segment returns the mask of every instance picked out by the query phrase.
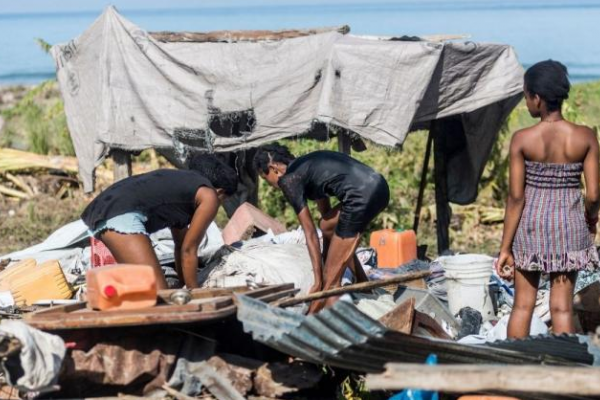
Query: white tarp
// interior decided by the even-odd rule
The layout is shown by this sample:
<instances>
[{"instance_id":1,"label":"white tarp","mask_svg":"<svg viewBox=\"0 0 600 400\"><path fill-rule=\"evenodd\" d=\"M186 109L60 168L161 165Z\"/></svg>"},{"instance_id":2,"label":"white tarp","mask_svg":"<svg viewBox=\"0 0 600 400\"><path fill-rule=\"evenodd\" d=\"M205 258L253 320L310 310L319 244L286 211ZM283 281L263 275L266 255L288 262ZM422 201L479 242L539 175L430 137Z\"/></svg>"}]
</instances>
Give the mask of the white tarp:
<instances>
[{"instance_id":1,"label":"white tarp","mask_svg":"<svg viewBox=\"0 0 600 400\"><path fill-rule=\"evenodd\" d=\"M257 146L270 141L311 132L320 124L332 124L346 128L365 138L382 145L395 146L402 144L413 124L453 115L468 113L520 95L523 71L511 46L468 43L443 43L369 40L333 32L273 42L245 43L160 43L109 7L81 36L65 44L53 46L51 52L55 60L69 127L80 166L80 173L86 192L93 189L93 170L113 147L129 150L158 148L177 151L181 157L189 147L211 151L228 151ZM218 134L213 124L243 118L253 121L241 134ZM499 107L477 124L494 137L508 107Z\"/></svg>"}]
</instances>

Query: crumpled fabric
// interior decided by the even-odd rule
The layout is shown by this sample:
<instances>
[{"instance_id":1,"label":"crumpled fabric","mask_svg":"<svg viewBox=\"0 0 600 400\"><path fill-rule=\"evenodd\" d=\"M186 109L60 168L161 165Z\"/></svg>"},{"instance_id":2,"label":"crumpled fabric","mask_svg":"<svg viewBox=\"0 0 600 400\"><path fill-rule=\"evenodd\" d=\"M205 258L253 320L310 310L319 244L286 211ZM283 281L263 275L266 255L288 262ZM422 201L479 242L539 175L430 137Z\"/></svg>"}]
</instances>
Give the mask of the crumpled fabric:
<instances>
[{"instance_id":1,"label":"crumpled fabric","mask_svg":"<svg viewBox=\"0 0 600 400\"><path fill-rule=\"evenodd\" d=\"M270 285L289 283L294 283L295 287L300 289L300 294L307 294L313 283L314 277L312 266L306 245L302 244L275 244L254 242L250 244L245 244L242 248L224 251L222 255L207 266L198 272L198 281L201 287L224 287Z\"/></svg>"},{"instance_id":2,"label":"crumpled fabric","mask_svg":"<svg viewBox=\"0 0 600 400\"><path fill-rule=\"evenodd\" d=\"M40 392L52 390L58 379L59 374L66 351L64 341L58 336L43 332L31 327L23 322L15 320L3 320L0 324L0 335L11 335L15 337L21 342L22 348L19 355L19 360L8 360L1 364L9 385L28 392L33 391Z\"/></svg>"},{"instance_id":3,"label":"crumpled fabric","mask_svg":"<svg viewBox=\"0 0 600 400\"><path fill-rule=\"evenodd\" d=\"M109 7L84 33L69 42L53 46L50 50L55 62L69 128L78 160L85 191L92 191L94 170L108 154L110 149L141 150L152 147L172 152L184 160L190 150L214 152L243 150L281 139L325 131L328 125L340 126L378 144L394 147L401 146L413 125L451 116L461 119L461 129L453 132L446 145L459 142L465 145L448 153L448 170L463 173L449 181L449 197L463 203L471 198L496 135L505 115L513 108L522 92L523 70L512 47L504 45L472 43L374 40L331 32L272 42L230 43L158 42L147 32L121 16L113 7ZM222 129L232 121L238 122L241 129Z\"/></svg>"}]
</instances>

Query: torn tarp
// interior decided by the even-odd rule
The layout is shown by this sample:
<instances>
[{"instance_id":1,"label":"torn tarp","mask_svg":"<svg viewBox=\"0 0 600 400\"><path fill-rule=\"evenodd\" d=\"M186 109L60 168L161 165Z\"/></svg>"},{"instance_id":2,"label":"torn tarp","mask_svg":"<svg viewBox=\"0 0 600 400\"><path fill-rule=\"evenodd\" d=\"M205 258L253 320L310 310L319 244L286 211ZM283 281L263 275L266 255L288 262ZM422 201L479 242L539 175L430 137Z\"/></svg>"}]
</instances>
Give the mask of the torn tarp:
<instances>
[{"instance_id":1,"label":"torn tarp","mask_svg":"<svg viewBox=\"0 0 600 400\"><path fill-rule=\"evenodd\" d=\"M86 192L92 190L94 169L113 148L128 150L158 148L184 156L189 149L208 151L231 151L255 147L267 142L325 130L327 125L339 126L376 143L388 146L401 146L411 128L428 127L429 121L455 116L461 121L461 136L467 143L459 153L449 155L449 171L457 164L469 171L468 183L450 181L450 199L465 203L476 191L472 181L478 179L501 123L521 95L523 70L511 46L493 44L374 40L331 32L273 42L238 43L160 42L109 7L82 35L67 43L51 47L69 126ZM239 129L221 129L235 124Z\"/></svg>"}]
</instances>

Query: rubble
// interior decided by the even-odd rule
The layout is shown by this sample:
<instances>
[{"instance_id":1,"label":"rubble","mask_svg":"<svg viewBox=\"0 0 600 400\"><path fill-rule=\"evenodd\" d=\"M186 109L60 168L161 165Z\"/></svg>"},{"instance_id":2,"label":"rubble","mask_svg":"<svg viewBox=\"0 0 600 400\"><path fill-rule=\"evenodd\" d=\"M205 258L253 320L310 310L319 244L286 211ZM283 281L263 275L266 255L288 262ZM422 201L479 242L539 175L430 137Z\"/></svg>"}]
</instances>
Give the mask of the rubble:
<instances>
[{"instance_id":1,"label":"rubble","mask_svg":"<svg viewBox=\"0 0 600 400\"><path fill-rule=\"evenodd\" d=\"M570 342L552 347L542 339L525 349L506 339L506 308L512 305L512 287L495 276L489 281L495 284L494 304L496 315L491 321L481 323L476 310L466 306L455 316L449 311L444 291L445 272L439 263L416 260L395 268L378 269L375 265L376 251L361 248L357 253L372 282L344 286L331 292L306 294L312 283L312 271L301 229L277 235L271 230L268 234L237 243L235 247L225 245L217 226L212 226L198 253L205 266L198 274L204 288L187 291L173 289L156 293L156 306L126 310L91 310L81 298L85 272L93 266L90 243L80 222L74 222L51 235L44 243L4 257L4 270L0 272L0 293L9 293L20 276L27 276L47 264L59 269L70 290L67 301L55 294L16 303L0 309L0 319L22 319L21 324L51 332L61 341L64 360L50 383L21 385L26 390L57 390L61 396L113 395L117 392L159 398L167 395L178 398L209 396L216 398L279 398L316 389L325 378L319 364L364 372L381 372L386 361L421 361L434 351L444 363L492 362L567 365L600 364L593 340L585 342L582 336L570 337ZM236 314L245 331L252 332L251 347L263 343L293 357L287 358L279 352L276 358L243 354L236 342L244 335L239 325L232 329ZM168 277L173 264L173 243L168 232L159 232L151 236L159 259ZM598 284L592 282L578 292L575 302L577 311L598 315ZM303 317L301 304L329 295L342 295L336 306L312 317ZM13 359L34 342L13 337L0 343L11 343ZM535 317L532 333L547 333L546 324ZM228 345L219 324L228 324L228 334L237 337ZM31 283L41 294L52 285ZM415 282L423 287L406 286ZM19 305L36 303L32 308ZM583 320L591 327L596 322Z\"/></svg>"}]
</instances>

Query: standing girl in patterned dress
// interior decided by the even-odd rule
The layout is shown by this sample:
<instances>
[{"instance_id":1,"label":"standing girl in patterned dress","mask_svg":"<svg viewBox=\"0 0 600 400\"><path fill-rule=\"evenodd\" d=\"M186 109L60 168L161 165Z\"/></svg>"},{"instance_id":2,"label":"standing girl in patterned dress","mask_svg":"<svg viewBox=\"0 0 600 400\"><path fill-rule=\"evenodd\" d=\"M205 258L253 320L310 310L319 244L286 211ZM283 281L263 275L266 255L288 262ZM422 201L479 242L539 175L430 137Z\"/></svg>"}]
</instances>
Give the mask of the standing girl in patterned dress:
<instances>
[{"instance_id":1,"label":"standing girl in patterned dress","mask_svg":"<svg viewBox=\"0 0 600 400\"><path fill-rule=\"evenodd\" d=\"M565 120L561 112L562 102L567 99L570 87L566 67L559 62L548 60L536 64L526 71L524 88L527 107L532 117L540 118L540 122L534 126L518 131L513 135L510 147L510 163L509 194L507 202L501 251L497 265L498 274L504 278L515 278L515 299L508 326L508 337L520 338L528 335L536 300L539 281L541 273L548 273L551 281L550 306L553 333L574 333L573 314L573 291L578 271L598 268L599 258L594 243L599 207L599 145L594 131L586 126L577 125ZM585 183L585 196L583 200L581 189L581 176L583 172Z\"/></svg>"}]
</instances>

